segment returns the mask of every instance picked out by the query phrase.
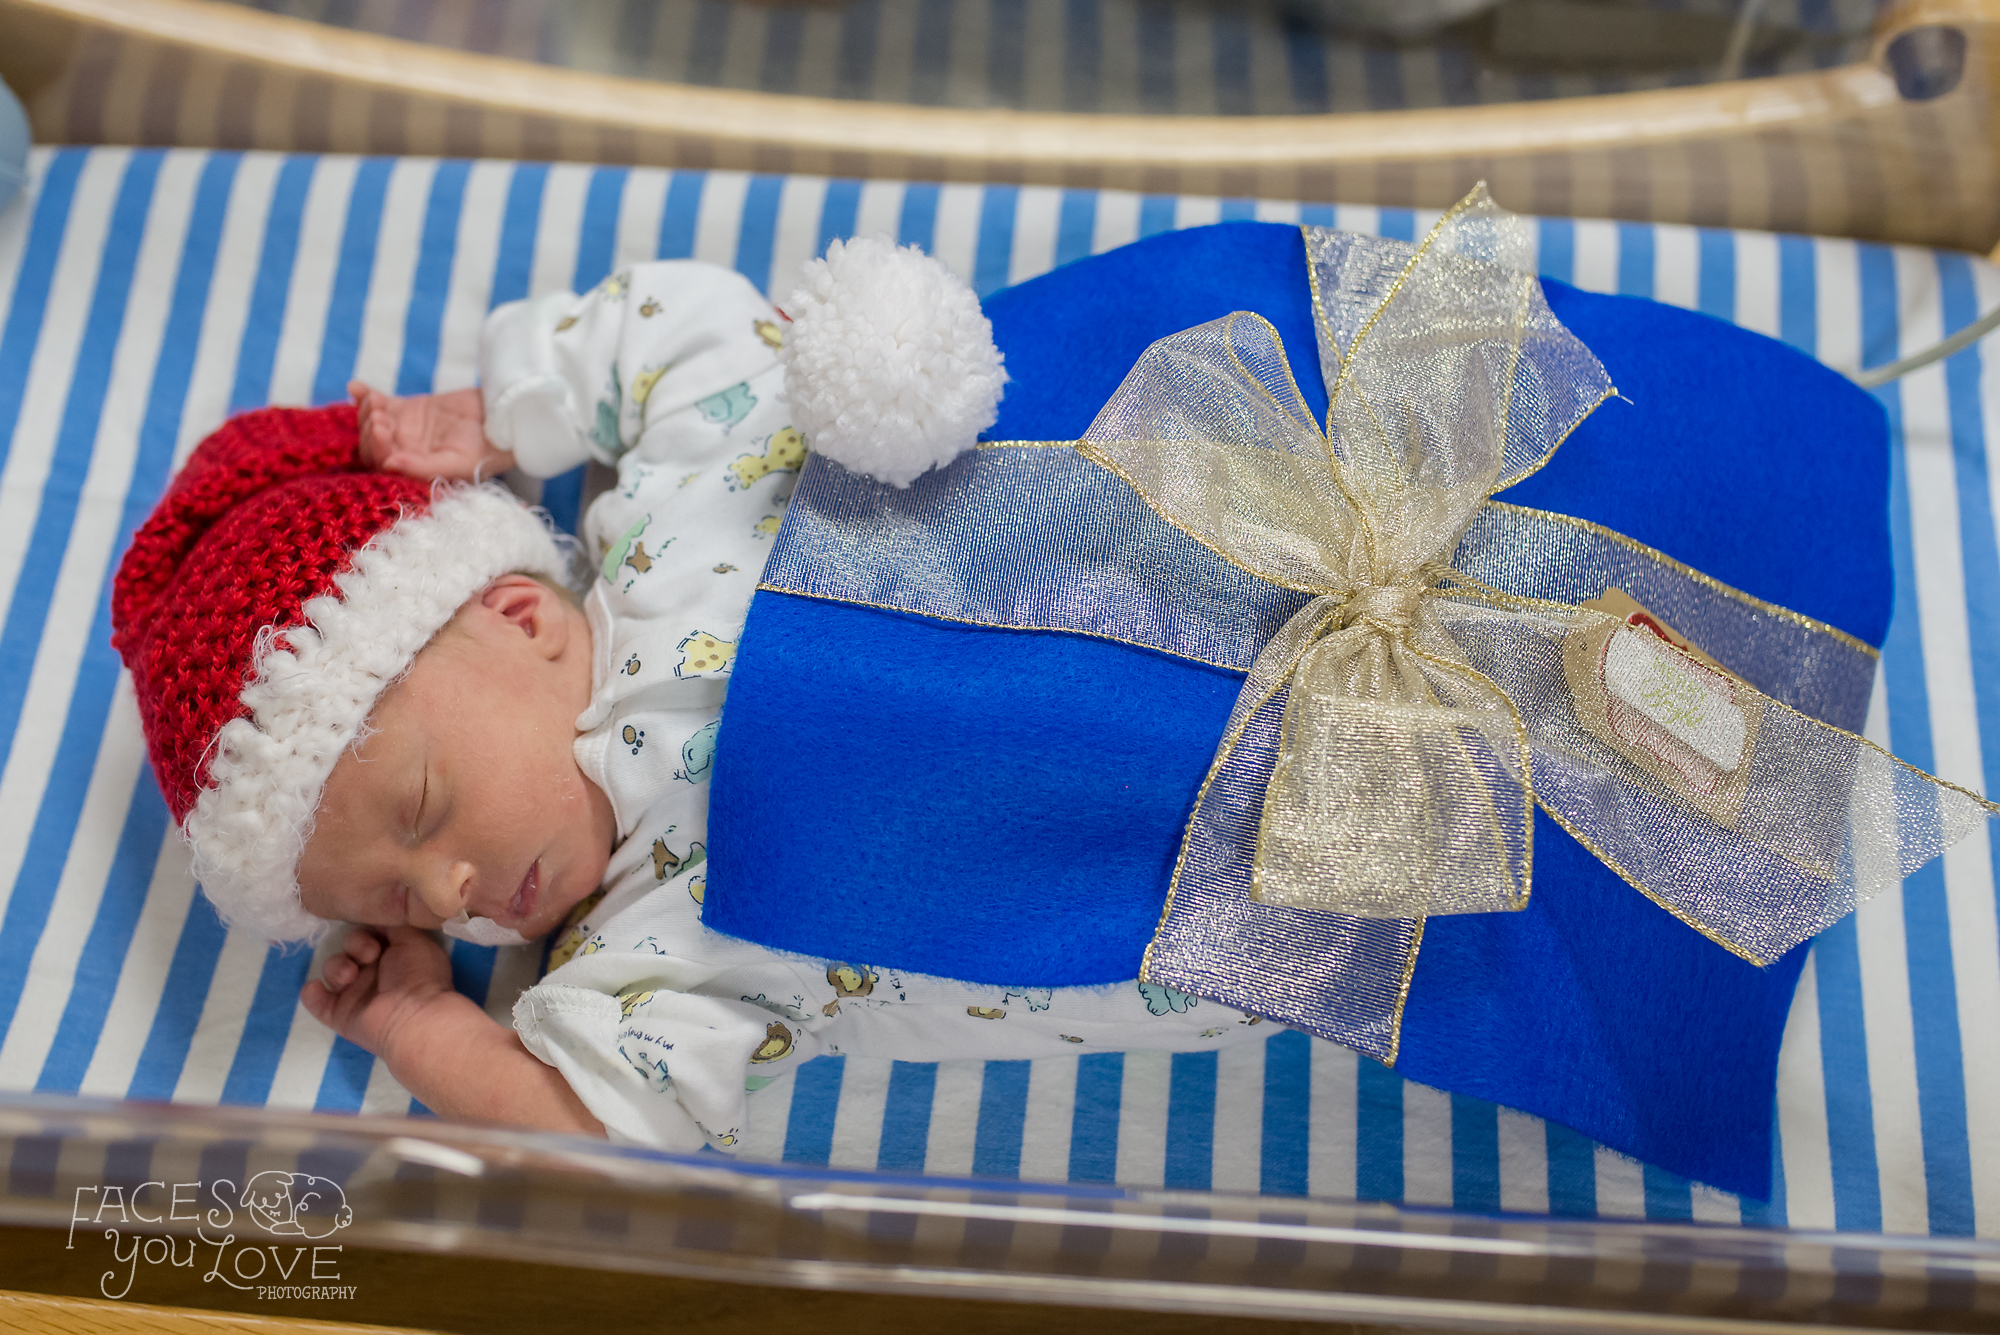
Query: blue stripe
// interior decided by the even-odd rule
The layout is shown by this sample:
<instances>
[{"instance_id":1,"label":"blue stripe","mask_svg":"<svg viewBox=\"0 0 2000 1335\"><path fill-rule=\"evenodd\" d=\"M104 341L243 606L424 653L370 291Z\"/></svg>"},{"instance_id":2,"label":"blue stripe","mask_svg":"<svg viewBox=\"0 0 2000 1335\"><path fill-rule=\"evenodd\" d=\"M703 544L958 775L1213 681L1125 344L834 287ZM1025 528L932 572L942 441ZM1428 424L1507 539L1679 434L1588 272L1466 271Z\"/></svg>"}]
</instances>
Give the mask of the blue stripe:
<instances>
[{"instance_id":1,"label":"blue stripe","mask_svg":"<svg viewBox=\"0 0 2000 1335\"><path fill-rule=\"evenodd\" d=\"M35 1085L38 1090L75 1093L96 1050L165 837L168 822L166 808L149 768L141 765L100 904L76 965L64 1010Z\"/></svg>"},{"instance_id":2,"label":"blue stripe","mask_svg":"<svg viewBox=\"0 0 2000 1335\"><path fill-rule=\"evenodd\" d=\"M1254 221L1257 216L1255 200L1246 198L1231 198L1220 200L1219 221Z\"/></svg>"},{"instance_id":3,"label":"blue stripe","mask_svg":"<svg viewBox=\"0 0 2000 1335\"><path fill-rule=\"evenodd\" d=\"M582 293L595 286L611 273L617 257L618 232L622 198L628 179L628 171L621 167L599 167L593 171L587 189L580 227L572 290Z\"/></svg>"},{"instance_id":4,"label":"blue stripe","mask_svg":"<svg viewBox=\"0 0 2000 1335\"><path fill-rule=\"evenodd\" d=\"M128 1204L135 1209L163 1214L171 1209L169 1189L158 1191L149 1198L142 1196L145 1180L150 1174L154 1142L146 1140L114 1141L107 1145L102 1180L108 1184L131 1183L131 1187L126 1196Z\"/></svg>"},{"instance_id":5,"label":"blue stripe","mask_svg":"<svg viewBox=\"0 0 2000 1335\"><path fill-rule=\"evenodd\" d=\"M1328 204L1307 204L1301 206L1301 225L1332 228L1337 225L1337 211L1335 206Z\"/></svg>"},{"instance_id":6,"label":"blue stripe","mask_svg":"<svg viewBox=\"0 0 2000 1335\"><path fill-rule=\"evenodd\" d=\"M1406 241L1415 241L1417 237L1415 214L1413 210L1402 208L1381 208L1379 212L1378 234L1384 237Z\"/></svg>"},{"instance_id":7,"label":"blue stripe","mask_svg":"<svg viewBox=\"0 0 2000 1335\"><path fill-rule=\"evenodd\" d=\"M1171 1058L1163 1185L1168 1189L1209 1190L1212 1183L1218 1055L1214 1051L1173 1054Z\"/></svg>"},{"instance_id":8,"label":"blue stripe","mask_svg":"<svg viewBox=\"0 0 2000 1335\"><path fill-rule=\"evenodd\" d=\"M1092 254L1098 196L1096 191L1064 190L1060 204L1054 262L1059 266Z\"/></svg>"},{"instance_id":9,"label":"blue stripe","mask_svg":"<svg viewBox=\"0 0 2000 1335\"><path fill-rule=\"evenodd\" d=\"M1739 1198L1742 1222L1745 1226L1782 1228L1787 1225L1786 1194L1783 1161L1782 1132L1774 1117L1772 1136L1772 1188L1770 1198L1765 1202L1746 1196Z\"/></svg>"},{"instance_id":10,"label":"blue stripe","mask_svg":"<svg viewBox=\"0 0 2000 1335\"><path fill-rule=\"evenodd\" d=\"M1406 105L1403 84L1401 50L1397 47L1383 47L1370 44L1362 48L1363 68L1369 107L1379 109L1400 108Z\"/></svg>"},{"instance_id":11,"label":"blue stripe","mask_svg":"<svg viewBox=\"0 0 2000 1335\"><path fill-rule=\"evenodd\" d=\"M1466 47L1454 45L1440 45L1436 50L1439 77L1447 104L1458 106L1477 104L1480 100L1479 91L1480 67Z\"/></svg>"},{"instance_id":12,"label":"blue stripe","mask_svg":"<svg viewBox=\"0 0 2000 1335\"><path fill-rule=\"evenodd\" d=\"M1312 1044L1307 1034L1288 1030L1266 1040L1260 1154L1260 1192L1267 1195L1306 1196L1309 1182Z\"/></svg>"},{"instance_id":13,"label":"blue stripe","mask_svg":"<svg viewBox=\"0 0 2000 1335\"><path fill-rule=\"evenodd\" d=\"M161 158L158 152L141 152L130 158L114 204L102 262L77 356L38 512L0 640L0 756L11 756L29 681L53 600L53 592L69 542L95 442ZM102 620L85 652L85 664L95 663L102 690L73 689L56 755L0 929L0 1035L11 1028L35 947L46 925L81 807L86 797L116 664L108 648L108 607L101 604Z\"/></svg>"},{"instance_id":14,"label":"blue stripe","mask_svg":"<svg viewBox=\"0 0 2000 1335\"><path fill-rule=\"evenodd\" d=\"M1880 1231L1881 1201L1865 1023L1865 1010L1855 919L1851 914L1820 934L1813 944L1821 1036L1821 1054L1836 1227L1847 1230Z\"/></svg>"},{"instance_id":15,"label":"blue stripe","mask_svg":"<svg viewBox=\"0 0 2000 1335\"><path fill-rule=\"evenodd\" d=\"M1983 792L2000 793L2000 555L1991 500L1989 450L1985 438L1982 394L1984 342L1947 360L1945 370L1954 459L1971 662L1983 768ZM1958 329L1978 318L1978 295L1969 261L1964 255L1940 251L1936 256L1940 272L1944 326ZM2000 885L2000 841L1990 845L1996 885Z\"/></svg>"},{"instance_id":16,"label":"blue stripe","mask_svg":"<svg viewBox=\"0 0 2000 1335\"><path fill-rule=\"evenodd\" d=\"M987 77L994 101L999 106L1017 106L1021 104L1026 57L1027 0L990 0L989 18L987 27L988 65Z\"/></svg>"},{"instance_id":17,"label":"blue stripe","mask_svg":"<svg viewBox=\"0 0 2000 1335\"><path fill-rule=\"evenodd\" d=\"M783 191L784 177L758 174L750 179L740 216L734 266L760 293L768 290L779 208Z\"/></svg>"},{"instance_id":18,"label":"blue stripe","mask_svg":"<svg viewBox=\"0 0 2000 1335\"><path fill-rule=\"evenodd\" d=\"M1574 270L1575 224L1567 219L1544 218L1540 221L1539 228L1537 268L1540 275L1566 283L1572 281Z\"/></svg>"},{"instance_id":19,"label":"blue stripe","mask_svg":"<svg viewBox=\"0 0 2000 1335\"><path fill-rule=\"evenodd\" d=\"M731 12L730 6L718 3L701 5L696 11L694 29L687 44L683 78L689 82L712 85L717 83L727 54L727 38Z\"/></svg>"},{"instance_id":20,"label":"blue stripe","mask_svg":"<svg viewBox=\"0 0 2000 1335\"><path fill-rule=\"evenodd\" d=\"M7 1175L7 1189L17 1195L48 1198L54 1196L57 1161L64 1143L62 1135L18 1135L14 1139ZM72 1195L72 1209L77 1199Z\"/></svg>"},{"instance_id":21,"label":"blue stripe","mask_svg":"<svg viewBox=\"0 0 2000 1335\"><path fill-rule=\"evenodd\" d=\"M200 337L224 219L240 158L221 154L208 159L198 181L123 503L117 548L122 551L166 484ZM128 805L118 847L57 1033L37 1083L40 1088L76 1089L94 1050L144 902L168 818L157 786L143 763L134 796ZM95 757L119 674L119 661L109 647L111 579L106 575L80 665L61 754L78 767L85 756ZM74 832L81 806L51 811L45 805L42 817ZM67 749L73 735L81 749Z\"/></svg>"},{"instance_id":22,"label":"blue stripe","mask_svg":"<svg viewBox=\"0 0 2000 1335\"><path fill-rule=\"evenodd\" d=\"M1945 367L1957 495L1963 576L1975 708L1981 749L1983 792L2000 794L2000 548L1996 539L1982 394L1986 341L1947 360ZM1968 257L1938 251L1944 326L1954 330L1972 322L1979 315L1978 294ZM1971 1228L1971 1201L1954 1192L1950 1216ZM1989 841L1989 868L1996 887L2000 889L2000 841ZM1969 1198L1969 1171L1961 1191Z\"/></svg>"},{"instance_id":23,"label":"blue stripe","mask_svg":"<svg viewBox=\"0 0 2000 1335\"><path fill-rule=\"evenodd\" d=\"M1808 355L1817 355L1817 309L1816 252L1812 241L1805 237L1787 235L1778 237L1780 293L1780 339Z\"/></svg>"},{"instance_id":24,"label":"blue stripe","mask_svg":"<svg viewBox=\"0 0 2000 1335\"><path fill-rule=\"evenodd\" d=\"M976 1177L1018 1178L1033 1065L1027 1061L987 1061L984 1067L971 1170Z\"/></svg>"},{"instance_id":25,"label":"blue stripe","mask_svg":"<svg viewBox=\"0 0 2000 1335\"><path fill-rule=\"evenodd\" d=\"M1642 1166L1642 1174L1645 1215L1648 1220L1692 1222L1692 1189L1689 1181L1665 1170L1647 1164Z\"/></svg>"},{"instance_id":26,"label":"blue stripe","mask_svg":"<svg viewBox=\"0 0 2000 1335\"><path fill-rule=\"evenodd\" d=\"M392 159L372 158L360 163L349 200L343 237L320 348L320 359L311 394L312 403L325 403L344 399L358 356L387 187L395 164Z\"/></svg>"},{"instance_id":27,"label":"blue stripe","mask_svg":"<svg viewBox=\"0 0 2000 1335\"><path fill-rule=\"evenodd\" d=\"M538 231L542 197L549 168L542 164L521 164L514 168L502 214L502 225L489 301L491 307L526 297L531 283L535 240Z\"/></svg>"},{"instance_id":28,"label":"blue stripe","mask_svg":"<svg viewBox=\"0 0 2000 1335\"><path fill-rule=\"evenodd\" d=\"M909 88L911 101L925 105L941 105L947 98L947 79L950 72L950 52L953 0L920 0L911 27L913 31Z\"/></svg>"},{"instance_id":29,"label":"blue stripe","mask_svg":"<svg viewBox=\"0 0 2000 1335\"><path fill-rule=\"evenodd\" d=\"M87 159L86 151L65 149L53 154L34 204L34 211L4 326L0 331L0 468L8 461L24 400L35 347L38 343L82 165Z\"/></svg>"},{"instance_id":30,"label":"blue stripe","mask_svg":"<svg viewBox=\"0 0 2000 1335\"><path fill-rule=\"evenodd\" d=\"M1111 1182L1115 1181L1124 1056L1120 1053L1089 1054L1079 1058L1074 1098L1068 1178L1073 1182Z\"/></svg>"},{"instance_id":31,"label":"blue stripe","mask_svg":"<svg viewBox=\"0 0 2000 1335\"><path fill-rule=\"evenodd\" d=\"M264 240L239 343L236 372L228 411L232 415L268 404L277 345L281 335L305 206L318 159L309 157L289 157L277 174L265 223Z\"/></svg>"},{"instance_id":32,"label":"blue stripe","mask_svg":"<svg viewBox=\"0 0 2000 1335\"><path fill-rule=\"evenodd\" d=\"M486 1004L498 953L496 947L478 946L462 940L452 940L448 954L454 990L468 997L483 1008Z\"/></svg>"},{"instance_id":33,"label":"blue stripe","mask_svg":"<svg viewBox=\"0 0 2000 1335\"><path fill-rule=\"evenodd\" d=\"M367 1085L375 1064L375 1057L344 1037L336 1035L323 1072L321 1081L313 1106L316 1111L353 1113L360 1110Z\"/></svg>"},{"instance_id":34,"label":"blue stripe","mask_svg":"<svg viewBox=\"0 0 2000 1335\"><path fill-rule=\"evenodd\" d=\"M982 192L979 227L974 262L973 287L982 298L1008 285L1010 278L1014 232L1019 191L1017 187L1005 185L988 185Z\"/></svg>"},{"instance_id":35,"label":"blue stripe","mask_svg":"<svg viewBox=\"0 0 2000 1335\"><path fill-rule=\"evenodd\" d=\"M209 900L197 890L184 920L160 996L160 1001L125 1096L132 1099L166 1100L173 1095L190 1051L193 1038L217 968L227 933Z\"/></svg>"},{"instance_id":36,"label":"blue stripe","mask_svg":"<svg viewBox=\"0 0 2000 1335\"><path fill-rule=\"evenodd\" d=\"M1830 1170L1836 1228L1878 1230L1881 1217L1880 1187L1866 1046L1865 1011L1854 919L1850 916L1820 935L1813 945ZM1779 325L1783 340L1811 356L1817 351L1817 251L1809 239L1793 236L1779 237Z\"/></svg>"},{"instance_id":37,"label":"blue stripe","mask_svg":"<svg viewBox=\"0 0 2000 1335\"><path fill-rule=\"evenodd\" d=\"M1136 15L1137 92L1140 110L1149 114L1171 114L1176 111L1175 34L1171 11L1163 12L1160 5L1148 6L1142 3Z\"/></svg>"},{"instance_id":38,"label":"blue stripe","mask_svg":"<svg viewBox=\"0 0 2000 1335\"><path fill-rule=\"evenodd\" d=\"M774 8L767 11L765 43L758 85L764 92L787 93L797 90L797 72L803 44L803 14L796 9Z\"/></svg>"},{"instance_id":39,"label":"blue stripe","mask_svg":"<svg viewBox=\"0 0 2000 1335\"><path fill-rule=\"evenodd\" d=\"M1299 11L1286 11L1282 21L1283 37L1293 110L1302 113L1330 111L1329 84L1326 66L1324 40L1317 24Z\"/></svg>"},{"instance_id":40,"label":"blue stripe","mask_svg":"<svg viewBox=\"0 0 2000 1335\"><path fill-rule=\"evenodd\" d=\"M1919 1105L1931 1232L1938 1234L1970 1234L1974 1225L1961 1041L1942 860L1934 860L1905 879L1903 904ZM1935 764L1916 586L1900 386L1895 381L1875 391L1888 413L1892 445L1890 512L1895 582L1899 595L1881 656L1893 750L1906 762L1934 773ZM1893 254L1886 247L1866 245L1859 248L1863 365L1877 365L1897 356L1898 296Z\"/></svg>"},{"instance_id":41,"label":"blue stripe","mask_svg":"<svg viewBox=\"0 0 2000 1335\"><path fill-rule=\"evenodd\" d=\"M427 393L433 389L465 188L471 164L462 160L441 161L433 178L419 242L418 258L406 313L403 346L395 388L397 396Z\"/></svg>"},{"instance_id":42,"label":"blue stripe","mask_svg":"<svg viewBox=\"0 0 2000 1335\"><path fill-rule=\"evenodd\" d=\"M1736 246L1734 234L1712 229L1701 229L1698 234L1698 276L1697 299L1698 309L1717 318L1734 322L1736 302Z\"/></svg>"},{"instance_id":43,"label":"blue stripe","mask_svg":"<svg viewBox=\"0 0 2000 1335\"><path fill-rule=\"evenodd\" d=\"M1403 1154L1403 1103L1404 1081L1391 1070L1365 1055L1357 1061L1357 1128L1356 1197L1362 1200L1401 1201L1404 1191Z\"/></svg>"},{"instance_id":44,"label":"blue stripe","mask_svg":"<svg viewBox=\"0 0 2000 1335\"><path fill-rule=\"evenodd\" d=\"M706 182L706 173L680 171L671 176L664 203L656 256L663 259L689 258L693 255L697 238L701 200Z\"/></svg>"},{"instance_id":45,"label":"blue stripe","mask_svg":"<svg viewBox=\"0 0 2000 1335\"><path fill-rule=\"evenodd\" d=\"M828 1163L844 1068L845 1057L823 1056L807 1061L796 1070L782 1159L786 1162L824 1166Z\"/></svg>"},{"instance_id":46,"label":"blue stripe","mask_svg":"<svg viewBox=\"0 0 2000 1335\"><path fill-rule=\"evenodd\" d=\"M1590 1217L1597 1214L1595 1155L1595 1146L1588 1138L1556 1122L1546 1122L1545 1135L1550 1214L1565 1216Z\"/></svg>"},{"instance_id":47,"label":"blue stripe","mask_svg":"<svg viewBox=\"0 0 2000 1335\"><path fill-rule=\"evenodd\" d=\"M1174 229L1176 225L1178 197L1169 195L1149 195L1142 196L1137 225L1137 236L1141 239Z\"/></svg>"},{"instance_id":48,"label":"blue stripe","mask_svg":"<svg viewBox=\"0 0 2000 1335\"><path fill-rule=\"evenodd\" d=\"M881 0L853 0L841 15L841 31L835 61L835 95L844 98L868 98L873 92L873 76L876 59Z\"/></svg>"},{"instance_id":49,"label":"blue stripe","mask_svg":"<svg viewBox=\"0 0 2000 1335\"><path fill-rule=\"evenodd\" d=\"M568 471L542 481L538 504L548 513L551 520L564 532L576 534L579 528L583 486L586 475L586 466L579 466Z\"/></svg>"},{"instance_id":50,"label":"blue stripe","mask_svg":"<svg viewBox=\"0 0 2000 1335\"><path fill-rule=\"evenodd\" d=\"M297 1011L297 1001L311 962L309 951L273 947L267 951L240 1040L222 1089L221 1103L258 1106L268 1102L271 1086ZM306 1023L319 1023L307 1016Z\"/></svg>"},{"instance_id":51,"label":"blue stripe","mask_svg":"<svg viewBox=\"0 0 2000 1335\"><path fill-rule=\"evenodd\" d=\"M1486 1213L1498 1212L1500 1205L1500 1172L1497 1104L1453 1093L1451 1097L1451 1122L1453 1207L1458 1210Z\"/></svg>"},{"instance_id":52,"label":"blue stripe","mask_svg":"<svg viewBox=\"0 0 2000 1335\"><path fill-rule=\"evenodd\" d=\"M815 257L824 256L833 239L852 237L856 228L861 190L861 182L853 180L834 180L828 182L822 202Z\"/></svg>"},{"instance_id":53,"label":"blue stripe","mask_svg":"<svg viewBox=\"0 0 2000 1335\"><path fill-rule=\"evenodd\" d=\"M1655 232L1652 225L1622 222L1617 224L1617 234L1619 241L1618 292L1623 295L1652 298L1655 286Z\"/></svg>"},{"instance_id":54,"label":"blue stripe","mask_svg":"<svg viewBox=\"0 0 2000 1335\"><path fill-rule=\"evenodd\" d=\"M921 1173L925 1166L928 1136L934 1101L937 1063L894 1061L891 1065L890 1079L885 1104L876 1166L880 1171Z\"/></svg>"},{"instance_id":55,"label":"blue stripe","mask_svg":"<svg viewBox=\"0 0 2000 1335\"><path fill-rule=\"evenodd\" d=\"M1097 0L1068 0L1064 10L1063 60L1065 109L1075 111L1097 110L1099 102L1099 82L1103 41Z\"/></svg>"},{"instance_id":56,"label":"blue stripe","mask_svg":"<svg viewBox=\"0 0 2000 1335\"><path fill-rule=\"evenodd\" d=\"M1226 6L1215 6L1212 11L1210 21L1211 30L1212 74L1217 113L1225 115L1248 115L1254 111L1249 26L1245 15Z\"/></svg>"},{"instance_id":57,"label":"blue stripe","mask_svg":"<svg viewBox=\"0 0 2000 1335\"><path fill-rule=\"evenodd\" d=\"M926 184L913 184L906 187L899 218L897 241L899 245L916 245L928 253L932 250L936 215L940 194L939 186Z\"/></svg>"}]
</instances>

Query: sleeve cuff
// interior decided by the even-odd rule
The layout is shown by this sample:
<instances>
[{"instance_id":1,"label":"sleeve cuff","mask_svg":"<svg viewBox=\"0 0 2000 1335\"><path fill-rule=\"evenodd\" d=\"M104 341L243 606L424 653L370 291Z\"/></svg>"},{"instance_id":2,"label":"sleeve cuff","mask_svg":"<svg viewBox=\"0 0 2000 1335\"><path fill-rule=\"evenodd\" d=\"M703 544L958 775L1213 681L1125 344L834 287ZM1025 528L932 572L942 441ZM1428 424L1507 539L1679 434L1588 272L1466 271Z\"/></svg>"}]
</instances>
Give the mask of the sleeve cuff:
<instances>
[{"instance_id":1,"label":"sleeve cuff","mask_svg":"<svg viewBox=\"0 0 2000 1335\"><path fill-rule=\"evenodd\" d=\"M555 476L588 461L593 456L577 425L579 417L569 384L561 372L554 343L557 327L578 302L572 294L556 293L535 299L506 303L490 313L482 331L480 364L486 435L494 447L514 453L516 465L537 478Z\"/></svg>"}]
</instances>

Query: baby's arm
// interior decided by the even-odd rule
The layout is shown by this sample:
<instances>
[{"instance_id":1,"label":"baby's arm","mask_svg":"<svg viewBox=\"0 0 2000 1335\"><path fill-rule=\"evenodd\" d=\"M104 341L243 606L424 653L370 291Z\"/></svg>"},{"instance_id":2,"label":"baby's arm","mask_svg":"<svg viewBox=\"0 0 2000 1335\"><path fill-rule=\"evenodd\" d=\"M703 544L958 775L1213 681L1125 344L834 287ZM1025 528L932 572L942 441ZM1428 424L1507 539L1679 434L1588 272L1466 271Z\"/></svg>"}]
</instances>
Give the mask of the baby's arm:
<instances>
[{"instance_id":1,"label":"baby's arm","mask_svg":"<svg viewBox=\"0 0 2000 1335\"><path fill-rule=\"evenodd\" d=\"M427 1107L446 1120L603 1136L604 1129L556 1070L529 1053L514 1030L491 1019L476 1004L453 990L448 959L431 936L410 927L354 929L340 952L328 958L320 979L306 983L300 998L310 1013L351 1041L383 1059L396 1079Z\"/></svg>"},{"instance_id":2,"label":"baby's arm","mask_svg":"<svg viewBox=\"0 0 2000 1335\"><path fill-rule=\"evenodd\" d=\"M631 451L673 456L674 441L658 439L651 451L636 447L664 419L682 417L727 429L759 398L747 388L776 365L775 349L781 340L778 314L748 282L731 271L689 261L660 261L621 271L584 295L557 293L502 305L489 316L481 336L481 389L395 398L356 382L348 387L359 413L363 463L421 477L476 481L515 466L536 477L551 477L592 460L614 466Z\"/></svg>"}]
</instances>

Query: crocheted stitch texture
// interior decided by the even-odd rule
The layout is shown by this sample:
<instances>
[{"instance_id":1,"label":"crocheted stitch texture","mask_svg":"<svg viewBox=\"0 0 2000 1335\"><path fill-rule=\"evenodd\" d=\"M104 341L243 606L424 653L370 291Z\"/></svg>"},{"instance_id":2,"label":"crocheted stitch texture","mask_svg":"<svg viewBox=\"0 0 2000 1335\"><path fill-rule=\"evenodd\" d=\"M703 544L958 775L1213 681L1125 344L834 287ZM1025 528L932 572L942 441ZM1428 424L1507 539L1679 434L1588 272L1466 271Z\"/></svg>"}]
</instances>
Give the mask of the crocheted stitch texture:
<instances>
[{"instance_id":1,"label":"crocheted stitch texture","mask_svg":"<svg viewBox=\"0 0 2000 1335\"><path fill-rule=\"evenodd\" d=\"M325 782L382 691L407 671L416 654L464 603L494 578L516 570L566 580L570 558L542 520L499 486L448 486L362 469L355 460L355 413L345 405L319 410L272 409L237 417L200 445L133 543L113 585L114 644L131 670L154 772L194 854L195 874L225 920L276 940L312 939L327 926L302 909L294 872Z\"/></svg>"}]
</instances>

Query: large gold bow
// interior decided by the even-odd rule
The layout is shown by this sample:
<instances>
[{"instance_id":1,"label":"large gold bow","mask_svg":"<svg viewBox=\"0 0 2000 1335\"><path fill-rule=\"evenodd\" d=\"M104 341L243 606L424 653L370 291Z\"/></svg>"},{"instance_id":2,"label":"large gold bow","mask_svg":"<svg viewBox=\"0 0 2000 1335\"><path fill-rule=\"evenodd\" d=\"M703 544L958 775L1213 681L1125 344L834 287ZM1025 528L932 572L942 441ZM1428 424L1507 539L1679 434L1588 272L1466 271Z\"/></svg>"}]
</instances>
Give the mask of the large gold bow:
<instances>
[{"instance_id":1,"label":"large gold bow","mask_svg":"<svg viewBox=\"0 0 2000 1335\"><path fill-rule=\"evenodd\" d=\"M1438 223L1413 255L1378 249L1313 258L1315 274L1337 274L1341 292L1315 291L1331 403L1323 431L1299 394L1275 328L1243 312L1153 344L1076 448L1130 483L1158 515L1231 563L1277 585L1314 595L1256 657L1219 748L1211 782L1260 708L1285 693L1277 757L1263 800L1251 894L1262 901L1380 919L1517 909L1529 901L1534 807L1538 804L1632 885L1728 949L1762 964L1925 862L2000 807L1906 766L1870 743L1773 700L1714 663L1596 609L1504 592L1452 568L1461 536L1492 494L1532 473L1613 389L1601 363L1554 317L1529 269L1526 229L1478 188ZM1324 232L1316 244L1346 246L1356 239Z\"/></svg>"}]
</instances>

